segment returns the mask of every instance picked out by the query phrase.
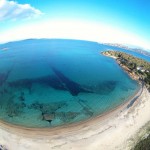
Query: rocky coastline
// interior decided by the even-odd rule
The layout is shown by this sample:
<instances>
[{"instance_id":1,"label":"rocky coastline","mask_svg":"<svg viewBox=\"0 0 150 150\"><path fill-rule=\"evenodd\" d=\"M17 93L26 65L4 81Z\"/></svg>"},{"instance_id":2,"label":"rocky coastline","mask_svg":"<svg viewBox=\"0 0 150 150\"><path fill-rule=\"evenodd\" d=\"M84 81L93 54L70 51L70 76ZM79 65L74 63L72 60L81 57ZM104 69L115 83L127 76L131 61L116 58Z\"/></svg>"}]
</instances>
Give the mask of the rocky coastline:
<instances>
[{"instance_id":1,"label":"rocky coastline","mask_svg":"<svg viewBox=\"0 0 150 150\"><path fill-rule=\"evenodd\" d=\"M114 58L118 64L130 77L134 80L140 81L139 80L140 77L138 76L128 68L128 67L121 63L122 62L118 59L119 58L110 54L108 53L110 52L102 52L103 55Z\"/></svg>"},{"instance_id":2,"label":"rocky coastline","mask_svg":"<svg viewBox=\"0 0 150 150\"><path fill-rule=\"evenodd\" d=\"M125 53L124 52L114 51L105 51L101 53L103 55L109 57L111 57L116 60L117 64L134 80L135 80L140 84L144 84L149 91L150 93L150 63L145 61L146 60L141 59Z\"/></svg>"},{"instance_id":3,"label":"rocky coastline","mask_svg":"<svg viewBox=\"0 0 150 150\"><path fill-rule=\"evenodd\" d=\"M149 121L141 128L140 129L137 134L135 134L131 150L136 150L147 149L148 146L149 148L150 134L150 121ZM116 61L121 68L134 80L138 81L139 84L141 84L146 87L150 94L150 84L145 83L145 81L141 75L136 73L134 69L134 71L129 68L125 62L124 64L124 58L123 60L116 56L115 51L105 51L107 52L102 52L102 54L106 56L111 57L116 60ZM145 72L145 71L146 70L142 71L139 73ZM149 76L147 76L147 77L149 81ZM146 73L149 73L149 69L148 72ZM141 67L144 68L144 66Z\"/></svg>"},{"instance_id":4,"label":"rocky coastline","mask_svg":"<svg viewBox=\"0 0 150 150\"><path fill-rule=\"evenodd\" d=\"M127 66L123 65L120 61L116 59L116 60L120 67L122 67L125 72L127 72L127 73L133 80L137 80L139 82L140 81L140 77L130 70Z\"/></svg>"}]
</instances>

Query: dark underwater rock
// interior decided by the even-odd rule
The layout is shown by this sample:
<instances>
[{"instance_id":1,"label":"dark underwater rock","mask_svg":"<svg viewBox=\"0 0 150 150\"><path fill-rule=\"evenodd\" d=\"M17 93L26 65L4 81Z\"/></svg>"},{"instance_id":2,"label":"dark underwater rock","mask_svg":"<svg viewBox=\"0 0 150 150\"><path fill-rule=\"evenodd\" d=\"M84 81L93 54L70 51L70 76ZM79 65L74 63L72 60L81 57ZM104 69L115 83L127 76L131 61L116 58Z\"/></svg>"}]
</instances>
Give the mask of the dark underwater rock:
<instances>
[{"instance_id":1,"label":"dark underwater rock","mask_svg":"<svg viewBox=\"0 0 150 150\"><path fill-rule=\"evenodd\" d=\"M58 102L46 103L42 103L36 102L32 104L28 107L31 109L35 109L40 111L44 114L48 113L49 114L54 113L59 109L63 107L67 106L66 102Z\"/></svg>"},{"instance_id":2,"label":"dark underwater rock","mask_svg":"<svg viewBox=\"0 0 150 150\"><path fill-rule=\"evenodd\" d=\"M37 84L50 86L55 89L64 90L66 90L57 77L55 77L50 75L48 76L41 77L32 79L25 78L27 79L22 79L14 81L8 83L10 87L19 88L25 88L30 90L31 92L31 88L33 84Z\"/></svg>"},{"instance_id":3,"label":"dark underwater rock","mask_svg":"<svg viewBox=\"0 0 150 150\"><path fill-rule=\"evenodd\" d=\"M9 71L8 71L5 73L0 73L0 86L1 86L5 83L8 78L11 71L10 69Z\"/></svg>"},{"instance_id":4,"label":"dark underwater rock","mask_svg":"<svg viewBox=\"0 0 150 150\"><path fill-rule=\"evenodd\" d=\"M24 101L26 99L22 96L20 96L18 97L20 101Z\"/></svg>"},{"instance_id":5,"label":"dark underwater rock","mask_svg":"<svg viewBox=\"0 0 150 150\"><path fill-rule=\"evenodd\" d=\"M32 83L33 85L32 79L21 79L19 80L13 81L8 83L8 85L11 87L17 88L21 89L19 88L24 88L28 89L30 94L31 94L32 89L31 91L32 87ZM23 95L22 94L22 96L23 96Z\"/></svg>"},{"instance_id":6,"label":"dark underwater rock","mask_svg":"<svg viewBox=\"0 0 150 150\"><path fill-rule=\"evenodd\" d=\"M58 118L64 122L69 122L73 120L74 118L75 120L75 116L76 117L81 114L78 112L74 112L68 111L70 112L56 112L55 114L55 118Z\"/></svg>"},{"instance_id":7,"label":"dark underwater rock","mask_svg":"<svg viewBox=\"0 0 150 150\"><path fill-rule=\"evenodd\" d=\"M6 88L2 88L0 91L0 95L8 94L9 92Z\"/></svg>"},{"instance_id":8,"label":"dark underwater rock","mask_svg":"<svg viewBox=\"0 0 150 150\"><path fill-rule=\"evenodd\" d=\"M36 103L33 103L29 106L27 107L30 109L41 110L43 106L44 105L38 102L34 102Z\"/></svg>"},{"instance_id":9,"label":"dark underwater rock","mask_svg":"<svg viewBox=\"0 0 150 150\"><path fill-rule=\"evenodd\" d=\"M61 72L56 69L57 68L51 67L54 72L59 79L65 87L70 93L72 96L77 96L80 92L89 93L93 93L91 90L85 89L80 85L77 83L73 81L68 78Z\"/></svg>"},{"instance_id":10,"label":"dark underwater rock","mask_svg":"<svg viewBox=\"0 0 150 150\"><path fill-rule=\"evenodd\" d=\"M69 91L71 95L76 96L81 92L88 93L93 93L93 91L87 87L82 86L79 84L73 81L68 78L61 72L57 70L55 69L57 68L52 68L52 69L54 72L56 76L52 75L45 76L37 78L30 79L26 78L28 79L22 79L14 81L8 83L10 87L21 88L26 88L31 92L32 85L36 83L37 84L50 86L51 87L58 90L65 90Z\"/></svg>"},{"instance_id":11,"label":"dark underwater rock","mask_svg":"<svg viewBox=\"0 0 150 150\"><path fill-rule=\"evenodd\" d=\"M107 94L113 91L117 85L117 81L109 80L111 81L107 80L109 81L105 81L97 84L95 88L95 93L102 94Z\"/></svg>"},{"instance_id":12,"label":"dark underwater rock","mask_svg":"<svg viewBox=\"0 0 150 150\"><path fill-rule=\"evenodd\" d=\"M76 117L81 113L77 112L56 112L54 113L47 113L43 114L42 112L42 119L49 122L50 124L54 119L58 118L64 122L64 123L67 122L74 121L72 120Z\"/></svg>"},{"instance_id":13,"label":"dark underwater rock","mask_svg":"<svg viewBox=\"0 0 150 150\"><path fill-rule=\"evenodd\" d=\"M13 96L12 98L11 96L7 103L6 111L8 116L11 117L15 117L21 115L23 112L24 107L26 107L26 104L24 103L16 103L14 100L15 97Z\"/></svg>"},{"instance_id":14,"label":"dark underwater rock","mask_svg":"<svg viewBox=\"0 0 150 150\"><path fill-rule=\"evenodd\" d=\"M25 96L24 92L21 92L19 97L17 98L21 101L25 101Z\"/></svg>"},{"instance_id":15,"label":"dark underwater rock","mask_svg":"<svg viewBox=\"0 0 150 150\"><path fill-rule=\"evenodd\" d=\"M88 108L86 107L85 106L82 110L84 114L90 116L90 117L93 116L94 113Z\"/></svg>"},{"instance_id":16,"label":"dark underwater rock","mask_svg":"<svg viewBox=\"0 0 150 150\"><path fill-rule=\"evenodd\" d=\"M43 120L48 121L50 123L55 119L55 115L53 114L42 114L43 118Z\"/></svg>"},{"instance_id":17,"label":"dark underwater rock","mask_svg":"<svg viewBox=\"0 0 150 150\"><path fill-rule=\"evenodd\" d=\"M82 111L84 114L89 116L93 116L93 114L94 114L92 109L90 109L92 108L87 105L85 100L79 99L77 101L80 105L82 107Z\"/></svg>"}]
</instances>

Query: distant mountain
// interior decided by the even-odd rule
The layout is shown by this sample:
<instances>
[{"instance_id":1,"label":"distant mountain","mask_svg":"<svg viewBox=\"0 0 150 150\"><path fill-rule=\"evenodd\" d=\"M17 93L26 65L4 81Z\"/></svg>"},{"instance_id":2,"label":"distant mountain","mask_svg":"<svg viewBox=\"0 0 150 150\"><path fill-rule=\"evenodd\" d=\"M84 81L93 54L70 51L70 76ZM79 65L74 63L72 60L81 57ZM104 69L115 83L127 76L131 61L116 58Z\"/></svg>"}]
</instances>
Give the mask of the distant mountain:
<instances>
[{"instance_id":1,"label":"distant mountain","mask_svg":"<svg viewBox=\"0 0 150 150\"><path fill-rule=\"evenodd\" d=\"M80 43L82 42L82 45L90 43L90 46L92 42L94 44L96 43L101 45L101 46L105 45L103 46L109 46L113 48L118 48L127 50L139 53L140 54L144 54L142 55L149 56L150 58L150 52L147 51L149 50L145 50L140 47L135 46L131 45L126 45L115 43L101 43L90 41L82 40L66 39L51 39L44 38L40 39L28 39L17 41L10 42L2 44L0 44L0 50L5 50L9 49L9 46L13 46L15 42L16 43L18 47L19 45L23 46L25 44L33 44L44 43L42 44L46 43L51 44L49 43L57 44L58 41L61 42L68 44L68 42L77 43L77 42Z\"/></svg>"},{"instance_id":2,"label":"distant mountain","mask_svg":"<svg viewBox=\"0 0 150 150\"><path fill-rule=\"evenodd\" d=\"M108 45L116 47L121 48L132 51L137 52L139 53L150 57L150 52L149 51L144 49L137 46L132 46L128 45L130 46L116 43L105 43L103 44Z\"/></svg>"},{"instance_id":3,"label":"distant mountain","mask_svg":"<svg viewBox=\"0 0 150 150\"><path fill-rule=\"evenodd\" d=\"M150 57L150 52L147 51L143 49L135 48L133 49L131 49L131 50L142 54Z\"/></svg>"}]
</instances>

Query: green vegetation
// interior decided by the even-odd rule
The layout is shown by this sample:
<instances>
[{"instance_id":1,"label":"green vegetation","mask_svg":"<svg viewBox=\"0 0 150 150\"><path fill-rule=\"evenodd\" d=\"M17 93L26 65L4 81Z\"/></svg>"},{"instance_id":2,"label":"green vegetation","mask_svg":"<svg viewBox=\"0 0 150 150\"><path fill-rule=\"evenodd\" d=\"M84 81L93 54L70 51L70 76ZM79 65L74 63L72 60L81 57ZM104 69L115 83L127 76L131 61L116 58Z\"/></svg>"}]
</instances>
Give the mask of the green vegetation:
<instances>
[{"instance_id":1,"label":"green vegetation","mask_svg":"<svg viewBox=\"0 0 150 150\"><path fill-rule=\"evenodd\" d=\"M132 73L133 73L137 76L139 81L143 81L148 90L150 91L150 63L144 60L133 56L122 52L116 51L107 51L102 53L103 54L107 56L111 56L116 57L117 62L121 65L127 67L129 72Z\"/></svg>"},{"instance_id":2,"label":"green vegetation","mask_svg":"<svg viewBox=\"0 0 150 150\"><path fill-rule=\"evenodd\" d=\"M138 141L135 143L137 143L135 147L131 149L134 150L150 150L150 133L149 135L150 131L150 122L148 122L143 128L140 132L141 137L139 137Z\"/></svg>"},{"instance_id":3,"label":"green vegetation","mask_svg":"<svg viewBox=\"0 0 150 150\"><path fill-rule=\"evenodd\" d=\"M135 150L150 150L150 134L148 137L144 139L137 143L137 144L134 149Z\"/></svg>"}]
</instances>

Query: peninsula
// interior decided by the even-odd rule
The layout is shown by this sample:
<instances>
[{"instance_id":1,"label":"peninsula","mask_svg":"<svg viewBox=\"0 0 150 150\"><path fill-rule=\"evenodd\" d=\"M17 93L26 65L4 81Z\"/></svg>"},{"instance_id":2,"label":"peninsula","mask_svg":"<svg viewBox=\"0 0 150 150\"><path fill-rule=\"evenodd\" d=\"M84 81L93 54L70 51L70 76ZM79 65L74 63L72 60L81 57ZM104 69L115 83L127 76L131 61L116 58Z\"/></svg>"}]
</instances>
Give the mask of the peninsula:
<instances>
[{"instance_id":1,"label":"peninsula","mask_svg":"<svg viewBox=\"0 0 150 150\"><path fill-rule=\"evenodd\" d=\"M132 79L136 80L144 85L150 93L150 63L142 59L138 58L126 53L117 51L106 51L101 53L103 54L103 55L114 58L117 62L128 74ZM134 148L132 149L137 150L145 149L149 148L150 144L150 119L149 122L145 125L144 129L141 129L138 133L143 135L138 138ZM143 130L145 130L145 131L143 134Z\"/></svg>"},{"instance_id":2,"label":"peninsula","mask_svg":"<svg viewBox=\"0 0 150 150\"><path fill-rule=\"evenodd\" d=\"M142 59L138 58L126 53L117 51L106 51L101 53L103 54L103 55L115 58L117 62L129 75L132 79L137 80L140 82L141 82L146 86L149 91L150 91L150 63Z\"/></svg>"}]
</instances>

